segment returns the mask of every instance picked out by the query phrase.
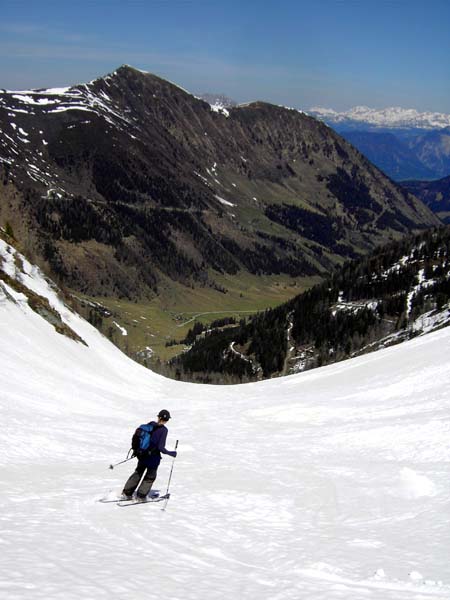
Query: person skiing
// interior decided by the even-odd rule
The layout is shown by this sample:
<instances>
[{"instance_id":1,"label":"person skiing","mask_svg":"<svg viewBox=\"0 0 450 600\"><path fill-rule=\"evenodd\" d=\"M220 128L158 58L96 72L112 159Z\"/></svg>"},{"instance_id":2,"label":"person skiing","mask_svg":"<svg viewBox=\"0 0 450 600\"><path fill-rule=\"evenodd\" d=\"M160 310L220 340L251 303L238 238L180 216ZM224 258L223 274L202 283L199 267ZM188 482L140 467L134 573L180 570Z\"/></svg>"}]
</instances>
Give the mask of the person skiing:
<instances>
[{"instance_id":1,"label":"person skiing","mask_svg":"<svg viewBox=\"0 0 450 600\"><path fill-rule=\"evenodd\" d=\"M161 460L161 453L174 457L178 456L176 451L170 451L165 448L168 430L165 424L170 420L171 416L168 410L161 410L158 415L158 422L152 421L149 423L154 426L151 436L149 450L143 454L138 456L138 463L136 468L125 484L122 493L123 498L128 500L132 498L133 494L137 488L136 496L138 500L145 501L146 497L151 489L157 475L157 471Z\"/></svg>"}]
</instances>

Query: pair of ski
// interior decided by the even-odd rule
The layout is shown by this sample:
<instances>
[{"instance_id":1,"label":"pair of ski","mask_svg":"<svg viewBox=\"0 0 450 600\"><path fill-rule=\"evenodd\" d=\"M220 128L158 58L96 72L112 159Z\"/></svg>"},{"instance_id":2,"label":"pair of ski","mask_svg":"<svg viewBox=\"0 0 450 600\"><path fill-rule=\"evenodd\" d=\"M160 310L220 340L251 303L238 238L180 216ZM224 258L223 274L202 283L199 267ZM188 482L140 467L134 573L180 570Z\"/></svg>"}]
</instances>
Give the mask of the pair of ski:
<instances>
[{"instance_id":1,"label":"pair of ski","mask_svg":"<svg viewBox=\"0 0 450 600\"><path fill-rule=\"evenodd\" d=\"M124 499L111 499L113 500L101 499L100 502L103 503L114 503L118 506L124 507L129 506L140 504L144 504L164 501L169 499L171 493L167 493L162 496L158 494L152 495L144 500L137 500L136 498Z\"/></svg>"},{"instance_id":2,"label":"pair of ski","mask_svg":"<svg viewBox=\"0 0 450 600\"><path fill-rule=\"evenodd\" d=\"M126 500L120 500L116 502L117 506L124 507L142 504L152 503L164 501L169 499L170 495L169 493L159 496L151 496L144 500L138 500L134 499Z\"/></svg>"}]
</instances>

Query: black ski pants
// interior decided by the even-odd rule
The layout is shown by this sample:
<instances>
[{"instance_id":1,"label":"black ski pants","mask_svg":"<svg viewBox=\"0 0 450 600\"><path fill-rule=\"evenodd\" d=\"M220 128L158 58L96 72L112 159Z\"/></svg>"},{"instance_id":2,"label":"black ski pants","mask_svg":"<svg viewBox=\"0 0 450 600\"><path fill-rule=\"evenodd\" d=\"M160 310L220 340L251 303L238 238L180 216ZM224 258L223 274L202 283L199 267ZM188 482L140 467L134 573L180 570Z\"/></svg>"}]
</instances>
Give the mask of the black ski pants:
<instances>
[{"instance_id":1,"label":"black ski pants","mask_svg":"<svg viewBox=\"0 0 450 600\"><path fill-rule=\"evenodd\" d=\"M139 461L135 471L134 471L125 484L123 491L123 494L127 496L131 496L137 488L137 498L145 498L149 492L157 476L157 468L149 468L147 467ZM145 475L140 484L140 481L145 472Z\"/></svg>"}]
</instances>

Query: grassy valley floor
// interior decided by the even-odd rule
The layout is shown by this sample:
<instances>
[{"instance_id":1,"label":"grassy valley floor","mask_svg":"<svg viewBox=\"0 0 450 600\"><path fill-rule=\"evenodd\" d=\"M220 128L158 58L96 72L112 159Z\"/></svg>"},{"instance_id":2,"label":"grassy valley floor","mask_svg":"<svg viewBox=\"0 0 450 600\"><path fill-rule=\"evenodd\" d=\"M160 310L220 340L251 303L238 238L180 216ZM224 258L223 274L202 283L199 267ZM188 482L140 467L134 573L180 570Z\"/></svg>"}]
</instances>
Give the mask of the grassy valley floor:
<instances>
[{"instance_id":1,"label":"grassy valley floor","mask_svg":"<svg viewBox=\"0 0 450 600\"><path fill-rule=\"evenodd\" d=\"M185 344L175 344L183 339L197 321L206 325L226 317L234 317L237 321L263 310L276 306L292 298L320 281L320 277L295 278L284 276L254 276L246 274L240 277L223 275L215 278L219 288L223 288L226 293L209 287L199 288L190 288L174 282L166 281L160 286L159 295L150 301L137 302L115 298L91 297L75 293L75 297L81 300L83 304L81 312L121 349L150 368L159 360L166 361L183 351ZM108 317L103 311L94 309L90 303L100 305L111 313Z\"/></svg>"}]
</instances>

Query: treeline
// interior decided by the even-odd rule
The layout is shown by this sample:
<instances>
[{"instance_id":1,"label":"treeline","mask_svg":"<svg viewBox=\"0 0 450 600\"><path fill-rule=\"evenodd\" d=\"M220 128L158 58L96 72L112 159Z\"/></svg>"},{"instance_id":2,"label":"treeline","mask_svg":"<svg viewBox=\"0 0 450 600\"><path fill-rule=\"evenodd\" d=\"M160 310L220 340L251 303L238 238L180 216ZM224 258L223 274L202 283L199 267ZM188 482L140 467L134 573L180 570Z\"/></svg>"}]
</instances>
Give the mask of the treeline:
<instances>
[{"instance_id":1,"label":"treeline","mask_svg":"<svg viewBox=\"0 0 450 600\"><path fill-rule=\"evenodd\" d=\"M62 197L55 193L45 197L39 196L37 192L28 192L25 200L31 205L38 224L56 240L62 239L77 243L92 239L98 242L114 246L118 245L122 238L122 228L116 216L111 211L105 210L81 196Z\"/></svg>"},{"instance_id":2,"label":"treeline","mask_svg":"<svg viewBox=\"0 0 450 600\"><path fill-rule=\"evenodd\" d=\"M383 210L381 205L373 198L368 187L359 177L359 169L355 164L350 175L342 168L339 167L335 173L328 176L327 188L343 205L353 213L357 210L358 220L364 222L366 217L363 211L368 210L380 214Z\"/></svg>"},{"instance_id":3,"label":"treeline","mask_svg":"<svg viewBox=\"0 0 450 600\"><path fill-rule=\"evenodd\" d=\"M340 218L337 218L334 222L327 216L317 212L313 212L294 205L283 204L279 205L275 204L271 204L266 207L265 213L268 218L300 234L309 239L326 246L334 248L338 240L342 238L344 234Z\"/></svg>"},{"instance_id":4,"label":"treeline","mask_svg":"<svg viewBox=\"0 0 450 600\"><path fill-rule=\"evenodd\" d=\"M256 241L249 247L242 246L229 237L215 235L204 219L202 210L150 207L140 203L131 204L124 202L105 203L89 200L81 196L64 196L54 193L44 197L35 191L29 191L25 199L30 206L46 240L44 253L54 272L62 278L68 277L59 253L57 241L64 240L76 244L91 240L111 247L116 261L137 272L141 281L156 292L158 279L156 269L161 271L172 279L185 283L194 282L198 285L210 285L223 292L227 292L208 278L208 269L212 268L218 272L234 275L243 268L254 274L275 274L286 273L294 276L317 274L317 269L296 253L296 248L287 241L285 250L288 255L283 258L277 255L275 249L281 240L267 236L261 236L261 243ZM176 242L180 238L186 241L182 246Z\"/></svg>"},{"instance_id":5,"label":"treeline","mask_svg":"<svg viewBox=\"0 0 450 600\"><path fill-rule=\"evenodd\" d=\"M321 285L315 287L288 303L293 315L293 325L291 334L297 345L313 344L320 354L320 363L334 361L336 356L345 357L360 350L368 343L389 332L399 331L430 306L441 307L449 298L447 280L448 268L446 264L450 249L450 228L429 231L392 243L357 261L348 262ZM411 295L413 301L408 305L408 295L419 285L421 277L428 281L427 287ZM346 306L333 309L340 298L346 303L353 303L353 308ZM366 306L372 300L373 306Z\"/></svg>"},{"instance_id":6,"label":"treeline","mask_svg":"<svg viewBox=\"0 0 450 600\"><path fill-rule=\"evenodd\" d=\"M172 365L191 375L197 372L217 372L235 376L240 380L243 376L256 378L259 367L263 377L268 377L274 372L281 370L284 362L286 351L285 325L286 321L286 311L281 307L257 315L248 321L242 319L237 327L231 327L225 330L211 330L202 337L197 339L190 350L178 356L171 361ZM240 348L246 348L245 354L247 358L242 358L240 351L234 351L231 347L233 342Z\"/></svg>"},{"instance_id":7,"label":"treeline","mask_svg":"<svg viewBox=\"0 0 450 600\"><path fill-rule=\"evenodd\" d=\"M427 311L440 308L450 301L450 286L448 258L450 254L450 227L442 227L397 241L379 249L369 256L355 261L348 262L325 281L277 308L260 313L247 321L242 320L237 327L221 332L215 330L196 340L191 350L176 358L173 362L184 374L218 372L236 376L269 377L286 371L288 333L297 351L308 349L310 353L309 368L337 361L363 351L370 345L389 334L402 331L419 316ZM229 351L234 341L239 353ZM420 285L425 280L426 286Z\"/></svg>"},{"instance_id":8,"label":"treeline","mask_svg":"<svg viewBox=\"0 0 450 600\"><path fill-rule=\"evenodd\" d=\"M275 245L271 242L281 239L259 234L261 239L269 244L255 242L252 248L241 246L233 239L222 236L220 240L222 246L246 268L251 273L256 275L273 274L279 274L284 273L293 276L305 276L317 274L318 270L309 262L300 256L298 250L293 250L292 254L281 256L277 256Z\"/></svg>"},{"instance_id":9,"label":"treeline","mask_svg":"<svg viewBox=\"0 0 450 600\"><path fill-rule=\"evenodd\" d=\"M188 330L188 332L184 338L179 340L172 339L166 342L166 347L183 344L188 345L193 344L198 336L205 332L209 330L216 329L220 329L226 326L235 325L237 322L234 317L225 317L213 321L208 325L205 324L199 321L196 321L193 327Z\"/></svg>"},{"instance_id":10,"label":"treeline","mask_svg":"<svg viewBox=\"0 0 450 600\"><path fill-rule=\"evenodd\" d=\"M187 374L192 378L195 373L225 373L239 379L253 376L253 368L250 362L242 359L239 355L230 350L230 345L237 340L240 342L244 341L239 338L239 334L242 328L240 327L217 331L217 330L212 331L196 341L190 351L182 354L169 362L170 366L181 373Z\"/></svg>"}]
</instances>

